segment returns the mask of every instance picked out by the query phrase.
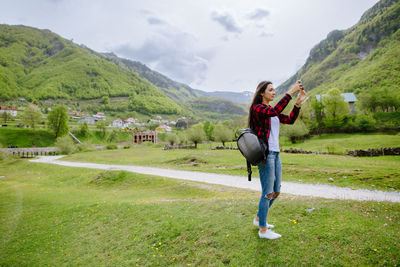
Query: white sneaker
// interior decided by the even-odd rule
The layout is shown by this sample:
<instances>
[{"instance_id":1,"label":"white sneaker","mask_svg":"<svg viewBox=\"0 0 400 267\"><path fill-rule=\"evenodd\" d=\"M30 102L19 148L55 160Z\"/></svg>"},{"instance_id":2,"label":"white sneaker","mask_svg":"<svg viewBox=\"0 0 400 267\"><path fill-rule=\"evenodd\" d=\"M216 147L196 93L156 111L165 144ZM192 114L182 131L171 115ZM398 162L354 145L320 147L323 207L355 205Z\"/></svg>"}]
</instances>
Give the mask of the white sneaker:
<instances>
[{"instance_id":1,"label":"white sneaker","mask_svg":"<svg viewBox=\"0 0 400 267\"><path fill-rule=\"evenodd\" d=\"M255 220L257 219L255 217L253 220L253 225L257 227L259 227L259 221ZM274 225L270 224L267 223L267 228L270 229L274 228Z\"/></svg>"},{"instance_id":2,"label":"white sneaker","mask_svg":"<svg viewBox=\"0 0 400 267\"><path fill-rule=\"evenodd\" d=\"M276 233L271 230L268 230L263 233L262 233L259 231L258 233L260 238L271 239L276 239L281 237L281 235Z\"/></svg>"}]
</instances>

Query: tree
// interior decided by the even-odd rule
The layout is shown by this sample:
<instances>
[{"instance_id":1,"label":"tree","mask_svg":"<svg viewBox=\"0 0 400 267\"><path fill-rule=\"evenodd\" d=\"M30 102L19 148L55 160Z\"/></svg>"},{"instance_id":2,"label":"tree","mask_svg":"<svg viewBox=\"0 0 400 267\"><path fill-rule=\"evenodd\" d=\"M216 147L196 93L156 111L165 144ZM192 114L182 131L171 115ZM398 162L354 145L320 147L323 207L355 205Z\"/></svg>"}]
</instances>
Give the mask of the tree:
<instances>
[{"instance_id":1,"label":"tree","mask_svg":"<svg viewBox=\"0 0 400 267\"><path fill-rule=\"evenodd\" d=\"M350 110L348 104L344 100L344 96L342 96L339 90L335 88L329 90L327 94L323 96L322 100L325 107L324 109L325 113L325 125L329 128L333 130L341 128L343 124L345 116L349 114Z\"/></svg>"},{"instance_id":2,"label":"tree","mask_svg":"<svg viewBox=\"0 0 400 267\"><path fill-rule=\"evenodd\" d=\"M187 144L188 141L187 136L184 132L180 131L177 134L177 139L178 139L177 143L181 145L186 144Z\"/></svg>"},{"instance_id":3,"label":"tree","mask_svg":"<svg viewBox=\"0 0 400 267\"><path fill-rule=\"evenodd\" d=\"M84 137L86 137L89 133L88 123L85 121L81 126L80 131L80 135Z\"/></svg>"},{"instance_id":4,"label":"tree","mask_svg":"<svg viewBox=\"0 0 400 267\"><path fill-rule=\"evenodd\" d=\"M195 124L197 125L193 125L190 129L187 130L187 135L189 140L195 144L195 148L197 148L197 144L202 142L202 141L206 139L205 133L204 133L202 124Z\"/></svg>"},{"instance_id":5,"label":"tree","mask_svg":"<svg viewBox=\"0 0 400 267\"><path fill-rule=\"evenodd\" d=\"M97 122L96 128L100 130L102 134L103 139L104 138L106 134L106 124L104 120L101 120Z\"/></svg>"},{"instance_id":6,"label":"tree","mask_svg":"<svg viewBox=\"0 0 400 267\"><path fill-rule=\"evenodd\" d=\"M217 141L221 141L223 146L225 146L225 142L232 141L233 137L233 131L225 125L219 124L215 126L215 132L214 134L215 138Z\"/></svg>"},{"instance_id":7,"label":"tree","mask_svg":"<svg viewBox=\"0 0 400 267\"><path fill-rule=\"evenodd\" d=\"M291 142L291 143L295 144L298 139L300 139L309 134L309 129L308 129L303 121L298 119L293 125L283 125L281 129L281 134L284 136L288 137Z\"/></svg>"},{"instance_id":8,"label":"tree","mask_svg":"<svg viewBox=\"0 0 400 267\"><path fill-rule=\"evenodd\" d=\"M109 105L110 103L109 97L106 95L101 98L101 103L105 105Z\"/></svg>"},{"instance_id":9,"label":"tree","mask_svg":"<svg viewBox=\"0 0 400 267\"><path fill-rule=\"evenodd\" d=\"M111 133L109 137L108 136L108 141L113 142L115 142L117 140L118 136L118 134L119 130L115 129L111 132Z\"/></svg>"},{"instance_id":10,"label":"tree","mask_svg":"<svg viewBox=\"0 0 400 267\"><path fill-rule=\"evenodd\" d=\"M317 98L314 98L311 103L312 110L315 118L315 126L317 130L317 133L320 134L323 127L324 107L322 101L318 101Z\"/></svg>"},{"instance_id":11,"label":"tree","mask_svg":"<svg viewBox=\"0 0 400 267\"><path fill-rule=\"evenodd\" d=\"M7 121L11 120L12 116L12 115L7 112L3 112L1 115L2 120L3 118L4 124L7 124Z\"/></svg>"},{"instance_id":12,"label":"tree","mask_svg":"<svg viewBox=\"0 0 400 267\"><path fill-rule=\"evenodd\" d=\"M179 141L178 138L177 134L173 133L171 133L167 135L166 139L171 146L172 146Z\"/></svg>"},{"instance_id":13,"label":"tree","mask_svg":"<svg viewBox=\"0 0 400 267\"><path fill-rule=\"evenodd\" d=\"M42 118L42 113L39 108L35 105L30 103L24 111L24 113L22 116L22 121L23 121L25 125L30 125L28 126L34 129L35 129L36 124L38 124Z\"/></svg>"},{"instance_id":14,"label":"tree","mask_svg":"<svg viewBox=\"0 0 400 267\"><path fill-rule=\"evenodd\" d=\"M67 134L68 134L69 130L68 123L68 118L67 109L66 107L61 105L54 108L49 114L47 118L48 120L48 126L54 133L56 138L61 137Z\"/></svg>"},{"instance_id":15,"label":"tree","mask_svg":"<svg viewBox=\"0 0 400 267\"><path fill-rule=\"evenodd\" d=\"M208 121L204 124L203 129L206 135L208 140L213 140L213 134L215 125L209 121Z\"/></svg>"}]
</instances>

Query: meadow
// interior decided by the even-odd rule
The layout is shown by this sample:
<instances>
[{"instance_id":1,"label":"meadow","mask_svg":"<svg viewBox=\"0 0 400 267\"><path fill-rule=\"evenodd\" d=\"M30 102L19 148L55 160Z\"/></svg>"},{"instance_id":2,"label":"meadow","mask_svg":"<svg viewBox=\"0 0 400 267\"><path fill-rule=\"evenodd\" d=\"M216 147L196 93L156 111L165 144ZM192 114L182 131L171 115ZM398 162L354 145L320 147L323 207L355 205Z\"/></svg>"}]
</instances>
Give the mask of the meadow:
<instances>
[{"instance_id":1,"label":"meadow","mask_svg":"<svg viewBox=\"0 0 400 267\"><path fill-rule=\"evenodd\" d=\"M281 149L286 149L293 148L316 152L323 152L333 154L347 154L347 152L351 150L368 149L376 149L388 147L400 147L400 134L371 133L356 133L350 134L338 133L336 134L327 134L317 135L303 141L293 144L286 138L281 138L280 141Z\"/></svg>"},{"instance_id":2,"label":"meadow","mask_svg":"<svg viewBox=\"0 0 400 267\"><path fill-rule=\"evenodd\" d=\"M257 210L259 193L240 189L164 178L119 171L104 171L31 163L24 159L6 159L0 165L0 266L43 266L50 265L99 266L204 266L325 265L398 265L400 252L399 239L400 203L343 201L301 197L283 194L271 209L269 221L283 237L272 241L258 239L257 229L252 224L252 219ZM121 153L132 151L116 150Z\"/></svg>"},{"instance_id":3,"label":"meadow","mask_svg":"<svg viewBox=\"0 0 400 267\"><path fill-rule=\"evenodd\" d=\"M399 167L400 156L364 157L353 157L341 155L324 155L280 153L283 166L283 180L306 183L323 183L349 187L388 190L400 190L400 171ZM210 144L201 144L198 149L180 150L163 150L161 145L143 144L145 145L136 145L129 149L94 151L75 154L64 157L63 160L83 162L91 162L108 164L138 165L187 170L218 173L243 176L247 176L246 162L238 150L210 150L214 146ZM253 166L253 176L258 177L257 167ZM332 183L329 178L333 179Z\"/></svg>"}]
</instances>

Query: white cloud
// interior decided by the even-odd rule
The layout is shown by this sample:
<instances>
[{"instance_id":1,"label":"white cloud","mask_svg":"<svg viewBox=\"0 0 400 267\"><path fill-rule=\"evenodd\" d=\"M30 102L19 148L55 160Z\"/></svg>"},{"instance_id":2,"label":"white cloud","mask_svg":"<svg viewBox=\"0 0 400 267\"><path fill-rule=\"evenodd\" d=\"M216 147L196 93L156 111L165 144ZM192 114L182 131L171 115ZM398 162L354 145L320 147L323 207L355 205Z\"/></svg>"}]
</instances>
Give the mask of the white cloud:
<instances>
[{"instance_id":1,"label":"white cloud","mask_svg":"<svg viewBox=\"0 0 400 267\"><path fill-rule=\"evenodd\" d=\"M258 8L256 9L246 16L248 19L255 20L260 20L266 18L270 15L270 11L260 8Z\"/></svg>"},{"instance_id":2,"label":"white cloud","mask_svg":"<svg viewBox=\"0 0 400 267\"><path fill-rule=\"evenodd\" d=\"M226 13L219 13L214 11L214 12L211 13L211 19L215 21L222 25L225 30L229 32L237 33L241 33L243 31L242 30L232 15L225 12Z\"/></svg>"},{"instance_id":3,"label":"white cloud","mask_svg":"<svg viewBox=\"0 0 400 267\"><path fill-rule=\"evenodd\" d=\"M196 47L196 40L192 35L174 30L172 27L168 27L168 30L160 31L148 38L140 45L137 44L127 43L111 48L114 51L120 56L139 61L144 62L154 69L164 74L177 81L189 84L195 82L200 82L205 78L205 74L208 68L208 60L201 56ZM212 53L206 54L208 58L212 58Z\"/></svg>"}]
</instances>

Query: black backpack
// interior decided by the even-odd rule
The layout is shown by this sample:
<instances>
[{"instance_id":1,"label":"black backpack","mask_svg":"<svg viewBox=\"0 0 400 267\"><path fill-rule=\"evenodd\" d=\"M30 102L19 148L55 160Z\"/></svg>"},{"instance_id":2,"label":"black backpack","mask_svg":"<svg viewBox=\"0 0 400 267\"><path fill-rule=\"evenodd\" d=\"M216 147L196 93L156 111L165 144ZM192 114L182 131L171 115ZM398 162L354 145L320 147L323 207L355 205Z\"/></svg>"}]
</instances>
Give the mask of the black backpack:
<instances>
[{"instance_id":1,"label":"black backpack","mask_svg":"<svg viewBox=\"0 0 400 267\"><path fill-rule=\"evenodd\" d=\"M246 159L247 163L248 177L248 181L251 181L251 173L252 175L251 165L255 166L259 164L261 161L266 160L267 153L268 149L268 146L264 140L258 137L256 133L250 128L245 129L241 129L242 133L240 135L237 140L237 145L239 149L242 154Z\"/></svg>"}]
</instances>

